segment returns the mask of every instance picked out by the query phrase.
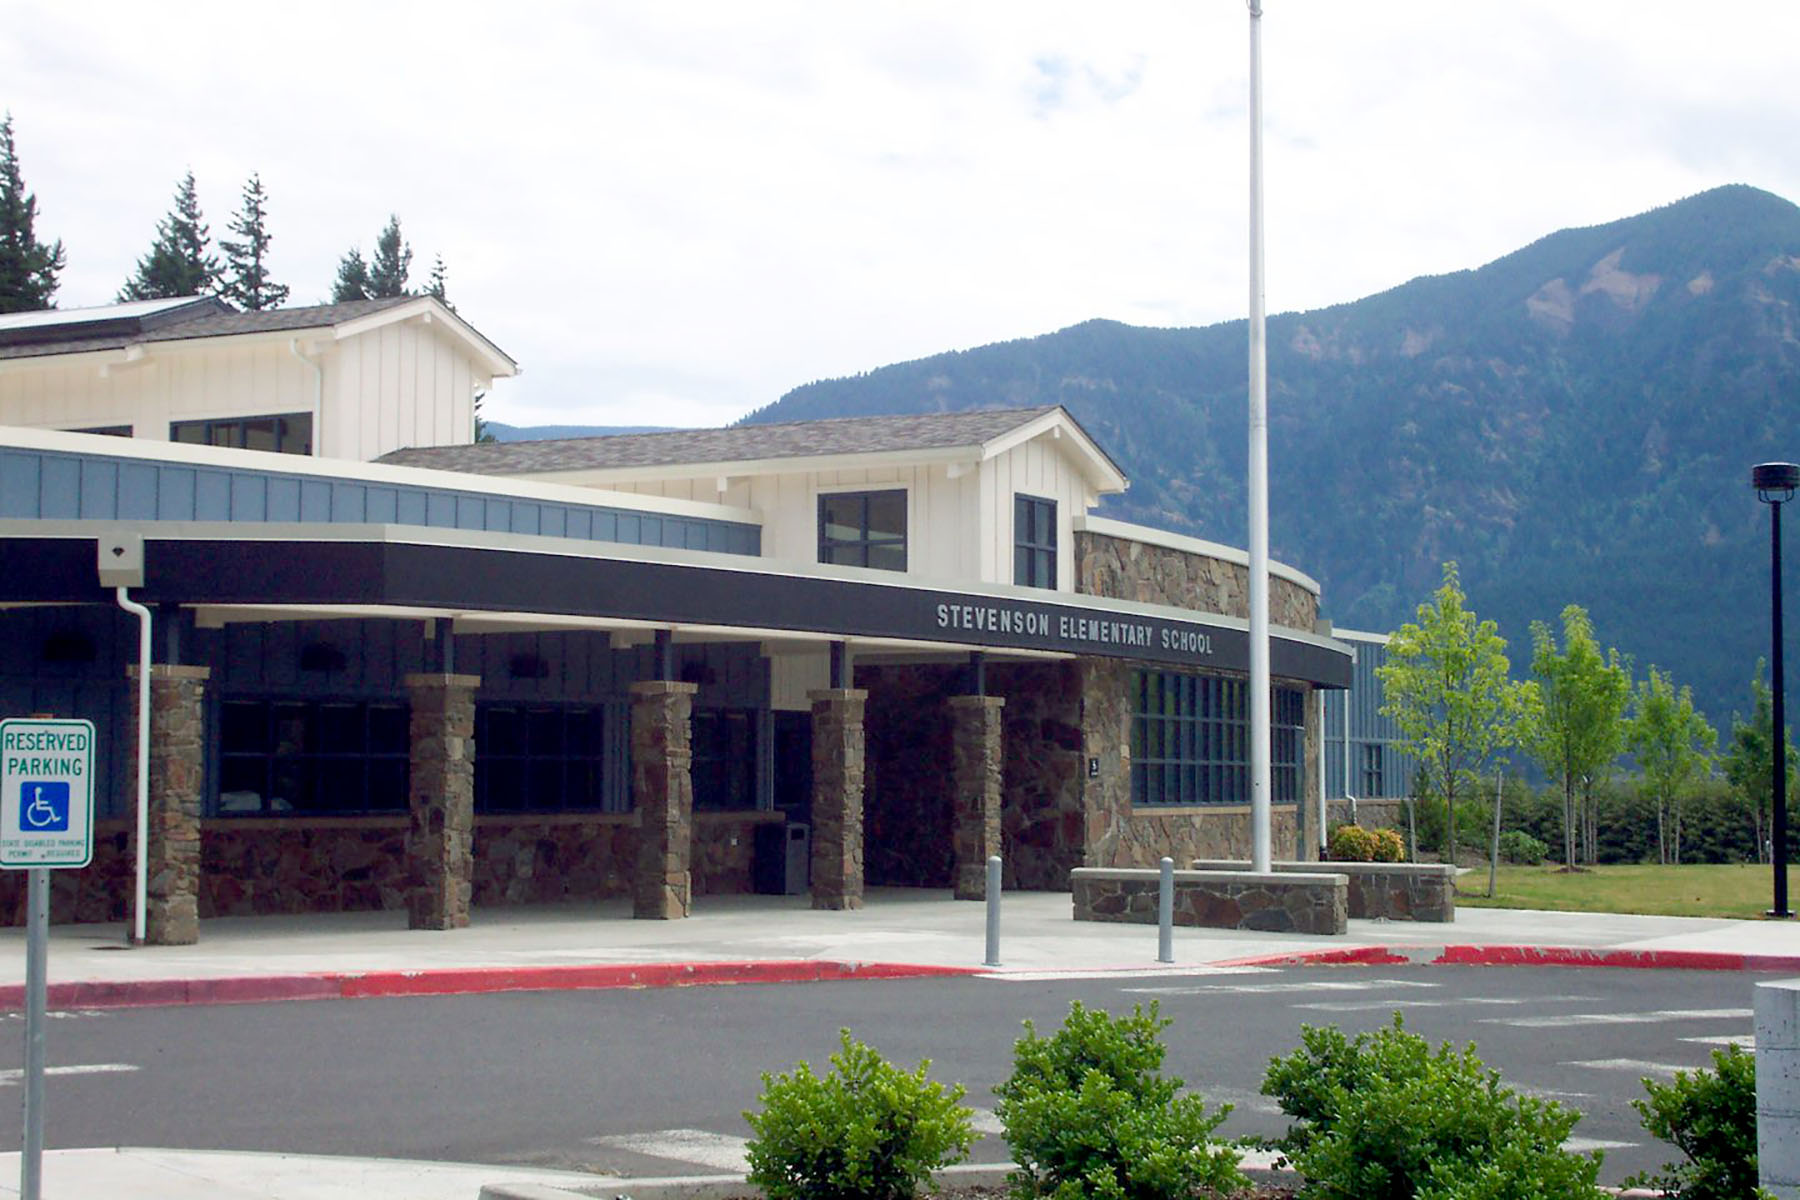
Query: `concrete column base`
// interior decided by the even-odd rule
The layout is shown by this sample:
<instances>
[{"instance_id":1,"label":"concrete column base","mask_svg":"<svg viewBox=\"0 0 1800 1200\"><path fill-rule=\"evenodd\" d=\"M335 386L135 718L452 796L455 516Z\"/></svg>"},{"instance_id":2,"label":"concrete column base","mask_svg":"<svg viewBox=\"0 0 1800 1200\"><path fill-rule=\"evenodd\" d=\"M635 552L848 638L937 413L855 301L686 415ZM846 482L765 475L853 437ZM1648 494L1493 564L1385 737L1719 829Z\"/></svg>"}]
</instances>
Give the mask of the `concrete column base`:
<instances>
[{"instance_id":1,"label":"concrete column base","mask_svg":"<svg viewBox=\"0 0 1800 1200\"><path fill-rule=\"evenodd\" d=\"M1761 1185L1780 1200L1800 1200L1800 978L1758 984L1754 990L1758 1162Z\"/></svg>"}]
</instances>

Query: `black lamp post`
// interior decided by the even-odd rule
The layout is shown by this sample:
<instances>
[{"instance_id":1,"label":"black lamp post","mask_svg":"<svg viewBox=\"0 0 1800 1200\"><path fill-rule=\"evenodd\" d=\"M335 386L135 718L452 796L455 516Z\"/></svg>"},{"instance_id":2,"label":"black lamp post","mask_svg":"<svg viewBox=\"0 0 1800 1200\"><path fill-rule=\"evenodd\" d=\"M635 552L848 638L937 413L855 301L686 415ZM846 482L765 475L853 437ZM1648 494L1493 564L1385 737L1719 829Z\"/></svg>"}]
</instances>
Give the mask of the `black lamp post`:
<instances>
[{"instance_id":1,"label":"black lamp post","mask_svg":"<svg viewBox=\"0 0 1800 1200\"><path fill-rule=\"evenodd\" d=\"M1786 766L1780 516L1781 505L1792 499L1800 485L1800 465L1789 463L1766 463L1753 466L1752 483L1760 500L1771 507L1771 638L1773 721L1772 770L1773 792L1772 828L1773 906L1767 915L1774 918L1790 918L1787 902L1787 861Z\"/></svg>"}]
</instances>

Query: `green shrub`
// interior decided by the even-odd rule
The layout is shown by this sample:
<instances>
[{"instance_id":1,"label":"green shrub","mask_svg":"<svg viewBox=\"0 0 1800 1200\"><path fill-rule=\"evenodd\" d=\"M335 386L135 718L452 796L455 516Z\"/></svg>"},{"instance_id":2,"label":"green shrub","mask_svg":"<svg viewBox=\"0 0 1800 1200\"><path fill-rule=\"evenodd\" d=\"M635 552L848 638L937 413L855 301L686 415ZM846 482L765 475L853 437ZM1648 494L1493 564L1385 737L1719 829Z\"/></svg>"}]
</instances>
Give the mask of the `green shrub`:
<instances>
[{"instance_id":1,"label":"green shrub","mask_svg":"<svg viewBox=\"0 0 1800 1200\"><path fill-rule=\"evenodd\" d=\"M743 1113L755 1136L747 1145L748 1182L763 1189L769 1200L910 1200L933 1171L966 1158L973 1141L972 1112L958 1103L965 1093L961 1084L949 1089L927 1079L928 1061L909 1074L888 1063L876 1050L855 1040L845 1028L841 1033L841 1050L830 1057L834 1070L821 1078L802 1060L791 1074L763 1074L762 1111Z\"/></svg>"},{"instance_id":2,"label":"green shrub","mask_svg":"<svg viewBox=\"0 0 1800 1200\"><path fill-rule=\"evenodd\" d=\"M1404 840L1397 830L1382 828L1372 829L1345 823L1332 829L1328 838L1327 852L1331 860L1346 862L1400 862L1406 859L1406 849Z\"/></svg>"},{"instance_id":3,"label":"green shrub","mask_svg":"<svg viewBox=\"0 0 1800 1200\"><path fill-rule=\"evenodd\" d=\"M1237 1167L1238 1151L1211 1138L1231 1109L1226 1105L1209 1114L1200 1096L1182 1093L1183 1080L1159 1073L1166 1052L1159 1035L1169 1022L1159 1017L1156 1004L1120 1019L1074 1002L1061 1030L1040 1038L1030 1020L1025 1022L1025 1035L1015 1043L1013 1075L998 1088L998 1115L1019 1170L1010 1177L1015 1197L1051 1197L1055 1200L1173 1200L1203 1192L1232 1192L1248 1186Z\"/></svg>"},{"instance_id":4,"label":"green shrub","mask_svg":"<svg viewBox=\"0 0 1800 1200\"><path fill-rule=\"evenodd\" d=\"M1580 1115L1551 1102L1522 1097L1500 1084L1498 1074L1487 1070L1471 1046L1459 1052L1446 1043L1434 1052L1423 1039L1405 1032L1398 1014L1392 1026L1349 1039L1337 1028L1302 1027L1302 1047L1286 1058L1273 1059L1262 1087L1295 1122L1278 1144L1319 1196L1335 1200L1516 1200L1544 1197L1560 1200L1593 1195L1601 1158L1572 1154L1561 1147Z\"/></svg>"},{"instance_id":5,"label":"green shrub","mask_svg":"<svg viewBox=\"0 0 1800 1200\"><path fill-rule=\"evenodd\" d=\"M1540 865L1545 861L1550 851L1547 844L1521 830L1508 830L1499 836L1499 853L1502 861L1513 864Z\"/></svg>"},{"instance_id":6,"label":"green shrub","mask_svg":"<svg viewBox=\"0 0 1800 1200\"><path fill-rule=\"evenodd\" d=\"M1757 1136L1754 1056L1733 1046L1713 1052L1714 1071L1677 1072L1673 1083L1664 1085L1646 1077L1643 1081L1649 1099L1632 1101L1649 1133L1681 1149L1687 1162L1665 1164L1662 1174L1636 1176L1627 1184L1655 1188L1686 1200L1738 1200L1758 1194Z\"/></svg>"}]
</instances>

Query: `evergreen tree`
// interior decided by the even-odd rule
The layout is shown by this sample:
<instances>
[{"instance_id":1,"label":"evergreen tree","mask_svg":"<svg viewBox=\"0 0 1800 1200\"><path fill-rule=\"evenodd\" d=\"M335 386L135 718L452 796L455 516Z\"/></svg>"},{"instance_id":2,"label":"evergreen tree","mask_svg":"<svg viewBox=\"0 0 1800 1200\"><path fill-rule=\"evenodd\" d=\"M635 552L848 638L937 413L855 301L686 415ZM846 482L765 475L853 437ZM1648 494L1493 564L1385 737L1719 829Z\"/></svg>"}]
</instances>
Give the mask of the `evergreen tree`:
<instances>
[{"instance_id":1,"label":"evergreen tree","mask_svg":"<svg viewBox=\"0 0 1800 1200\"><path fill-rule=\"evenodd\" d=\"M410 294L407 286L412 254L410 247L403 241L398 215L391 215L388 223L377 239L373 256L368 265L367 293L370 298L400 297Z\"/></svg>"},{"instance_id":2,"label":"evergreen tree","mask_svg":"<svg viewBox=\"0 0 1800 1200\"><path fill-rule=\"evenodd\" d=\"M270 280L266 260L272 237L266 230L266 196L258 174L254 174L244 186L240 211L229 221L229 228L241 241L221 241L220 245L226 256L227 266L222 278L221 295L245 311L259 311L280 307L287 299L290 288Z\"/></svg>"},{"instance_id":3,"label":"evergreen tree","mask_svg":"<svg viewBox=\"0 0 1800 1200\"><path fill-rule=\"evenodd\" d=\"M431 296L454 312L455 306L448 301L446 287L447 273L441 254L435 256L425 294Z\"/></svg>"},{"instance_id":4,"label":"evergreen tree","mask_svg":"<svg viewBox=\"0 0 1800 1200\"><path fill-rule=\"evenodd\" d=\"M358 248L352 247L340 261L337 276L333 286L332 303L338 303L367 299L371 297L368 267Z\"/></svg>"},{"instance_id":5,"label":"evergreen tree","mask_svg":"<svg viewBox=\"0 0 1800 1200\"><path fill-rule=\"evenodd\" d=\"M53 308L52 298L58 286L56 276L66 263L61 239L52 244L41 243L35 238L36 198L25 192L15 148L10 112L0 122L0 314Z\"/></svg>"},{"instance_id":6,"label":"evergreen tree","mask_svg":"<svg viewBox=\"0 0 1800 1200\"><path fill-rule=\"evenodd\" d=\"M157 224L157 237L148 254L139 260L135 276L125 284L118 296L120 302L211 294L219 289L220 262L209 250L209 231L202 218L193 172L189 169L178 186L173 209Z\"/></svg>"},{"instance_id":7,"label":"evergreen tree","mask_svg":"<svg viewBox=\"0 0 1800 1200\"><path fill-rule=\"evenodd\" d=\"M1751 814L1760 861L1767 861L1772 827L1774 721L1771 689L1764 677L1765 662L1759 658L1752 680L1752 712L1748 721L1734 712L1730 744L1723 758L1724 773L1734 792ZM1790 731L1783 730L1787 764L1787 794L1790 804L1800 795L1800 749L1795 746ZM1789 821L1790 830L1795 829L1795 822Z\"/></svg>"}]
</instances>

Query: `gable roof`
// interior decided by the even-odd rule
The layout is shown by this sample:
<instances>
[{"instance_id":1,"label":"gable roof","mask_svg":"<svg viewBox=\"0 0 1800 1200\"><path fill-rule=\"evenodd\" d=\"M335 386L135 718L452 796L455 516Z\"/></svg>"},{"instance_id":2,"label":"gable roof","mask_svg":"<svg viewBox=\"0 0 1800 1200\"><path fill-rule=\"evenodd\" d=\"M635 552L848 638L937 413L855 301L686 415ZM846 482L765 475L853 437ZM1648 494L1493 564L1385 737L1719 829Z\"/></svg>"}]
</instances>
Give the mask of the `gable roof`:
<instances>
[{"instance_id":1,"label":"gable roof","mask_svg":"<svg viewBox=\"0 0 1800 1200\"><path fill-rule=\"evenodd\" d=\"M1059 405L1037 407L822 419L802 422L736 425L722 428L424 448L407 448L391 452L377 461L390 464L499 475L549 474L571 472L620 473L679 467L695 474L734 474L751 465L768 466L785 460L915 455L921 452L964 453L973 458L987 458L1047 429L1068 430L1101 491L1122 491L1127 481L1117 466Z\"/></svg>"},{"instance_id":2,"label":"gable roof","mask_svg":"<svg viewBox=\"0 0 1800 1200\"><path fill-rule=\"evenodd\" d=\"M317 329L334 329L339 337L362 331L363 327L422 316L442 321L494 375L509 376L518 373L517 364L441 302L427 296L405 296L241 313L214 297L188 297L87 308L14 314L0 319L0 359L36 358L123 349L135 345Z\"/></svg>"}]
</instances>

